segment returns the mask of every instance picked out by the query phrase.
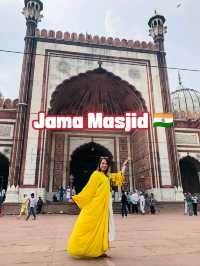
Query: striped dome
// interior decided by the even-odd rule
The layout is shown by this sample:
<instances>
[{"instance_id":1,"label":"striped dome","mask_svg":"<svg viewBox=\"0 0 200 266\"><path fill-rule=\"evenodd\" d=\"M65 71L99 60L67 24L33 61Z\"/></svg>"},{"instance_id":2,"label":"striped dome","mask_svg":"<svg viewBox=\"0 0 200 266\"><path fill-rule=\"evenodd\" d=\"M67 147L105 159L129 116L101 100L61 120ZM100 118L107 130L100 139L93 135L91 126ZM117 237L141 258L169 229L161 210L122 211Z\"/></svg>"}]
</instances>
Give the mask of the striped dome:
<instances>
[{"instance_id":1,"label":"striped dome","mask_svg":"<svg viewBox=\"0 0 200 266\"><path fill-rule=\"evenodd\" d=\"M176 90L171 93L171 98L173 111L175 114L178 113L182 112L191 113L196 113L200 112L200 91L194 90L195 89L183 88L183 87Z\"/></svg>"}]
</instances>

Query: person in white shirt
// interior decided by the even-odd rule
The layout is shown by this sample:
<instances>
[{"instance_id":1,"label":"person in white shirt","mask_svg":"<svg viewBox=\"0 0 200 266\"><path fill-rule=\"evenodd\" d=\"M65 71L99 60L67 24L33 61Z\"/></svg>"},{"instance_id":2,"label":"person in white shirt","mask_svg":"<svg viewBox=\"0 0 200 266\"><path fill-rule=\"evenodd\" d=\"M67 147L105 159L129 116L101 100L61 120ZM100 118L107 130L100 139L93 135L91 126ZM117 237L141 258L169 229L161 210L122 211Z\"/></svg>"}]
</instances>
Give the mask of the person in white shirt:
<instances>
[{"instance_id":1,"label":"person in white shirt","mask_svg":"<svg viewBox=\"0 0 200 266\"><path fill-rule=\"evenodd\" d=\"M66 198L67 202L69 202L71 198L71 191L69 185L66 189Z\"/></svg>"},{"instance_id":2,"label":"person in white shirt","mask_svg":"<svg viewBox=\"0 0 200 266\"><path fill-rule=\"evenodd\" d=\"M184 193L184 214L187 215L188 213L188 208L187 197L187 193Z\"/></svg>"},{"instance_id":3,"label":"person in white shirt","mask_svg":"<svg viewBox=\"0 0 200 266\"><path fill-rule=\"evenodd\" d=\"M132 212L138 214L138 204L139 198L137 192L135 191L130 197L130 198L132 205Z\"/></svg>"},{"instance_id":4,"label":"person in white shirt","mask_svg":"<svg viewBox=\"0 0 200 266\"><path fill-rule=\"evenodd\" d=\"M193 212L193 213L196 217L197 216L197 212L198 198L196 194L193 194L192 197Z\"/></svg>"},{"instance_id":5,"label":"person in white shirt","mask_svg":"<svg viewBox=\"0 0 200 266\"><path fill-rule=\"evenodd\" d=\"M141 213L144 214L145 212L145 199L143 193L141 193L139 197L140 209Z\"/></svg>"},{"instance_id":6,"label":"person in white shirt","mask_svg":"<svg viewBox=\"0 0 200 266\"><path fill-rule=\"evenodd\" d=\"M36 217L36 213L35 210L37 203L37 201L34 195L34 193L32 193L30 198L29 199L29 210L28 215L26 219L27 220L29 219L31 214L33 215L35 221Z\"/></svg>"}]
</instances>

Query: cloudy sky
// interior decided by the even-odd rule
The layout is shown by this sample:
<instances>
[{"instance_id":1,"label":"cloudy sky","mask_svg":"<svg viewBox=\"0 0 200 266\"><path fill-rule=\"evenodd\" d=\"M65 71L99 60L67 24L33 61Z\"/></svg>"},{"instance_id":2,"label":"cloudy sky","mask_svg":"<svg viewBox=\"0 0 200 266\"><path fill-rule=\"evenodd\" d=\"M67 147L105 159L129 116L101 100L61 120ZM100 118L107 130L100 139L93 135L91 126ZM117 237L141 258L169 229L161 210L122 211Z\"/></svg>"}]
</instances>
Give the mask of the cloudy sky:
<instances>
[{"instance_id":1,"label":"cloudy sky","mask_svg":"<svg viewBox=\"0 0 200 266\"><path fill-rule=\"evenodd\" d=\"M49 29L58 30L81 33L86 33L130 39L151 41L151 39L148 35L148 21L155 9L166 17L168 29L165 42L165 46L167 54L167 59L168 67L174 67L196 69L200 69L200 57L199 46L200 42L199 19L200 1L194 0L120 0L43 0L44 6L44 17L42 21L39 25L40 29L44 28ZM0 16L1 20L0 35L1 36L0 49L19 51L23 51L24 46L25 20L21 12L24 4L24 0L0 0ZM0 89L5 97L18 98L18 93L22 61L22 55L9 53L0 52ZM200 89L200 71L180 71L184 85L191 88ZM173 91L177 86L177 70L169 70L170 87Z\"/></svg>"}]
</instances>

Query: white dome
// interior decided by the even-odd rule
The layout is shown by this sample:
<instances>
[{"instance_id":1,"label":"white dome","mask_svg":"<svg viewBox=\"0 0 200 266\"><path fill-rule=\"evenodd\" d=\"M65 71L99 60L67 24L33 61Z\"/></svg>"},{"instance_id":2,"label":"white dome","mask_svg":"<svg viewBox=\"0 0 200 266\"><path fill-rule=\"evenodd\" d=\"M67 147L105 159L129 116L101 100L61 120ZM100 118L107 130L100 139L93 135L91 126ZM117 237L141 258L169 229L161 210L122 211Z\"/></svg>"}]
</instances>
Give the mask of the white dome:
<instances>
[{"instance_id":1,"label":"white dome","mask_svg":"<svg viewBox=\"0 0 200 266\"><path fill-rule=\"evenodd\" d=\"M174 91L171 94L172 107L173 111L175 114L180 112L193 113L193 112L196 113L200 112L200 91L195 90L193 89L185 88L181 88Z\"/></svg>"}]
</instances>

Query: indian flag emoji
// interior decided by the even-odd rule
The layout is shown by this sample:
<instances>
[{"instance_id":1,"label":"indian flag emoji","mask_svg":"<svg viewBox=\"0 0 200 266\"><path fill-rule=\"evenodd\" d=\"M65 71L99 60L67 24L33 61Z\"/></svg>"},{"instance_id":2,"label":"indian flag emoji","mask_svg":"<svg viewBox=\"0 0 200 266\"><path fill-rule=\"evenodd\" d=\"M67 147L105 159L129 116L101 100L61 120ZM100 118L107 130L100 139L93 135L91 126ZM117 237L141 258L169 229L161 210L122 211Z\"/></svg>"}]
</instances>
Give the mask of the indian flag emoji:
<instances>
[{"instance_id":1,"label":"indian flag emoji","mask_svg":"<svg viewBox=\"0 0 200 266\"><path fill-rule=\"evenodd\" d=\"M174 126L173 118L173 114L171 113L158 113L153 115L153 126L156 127L170 127Z\"/></svg>"}]
</instances>

